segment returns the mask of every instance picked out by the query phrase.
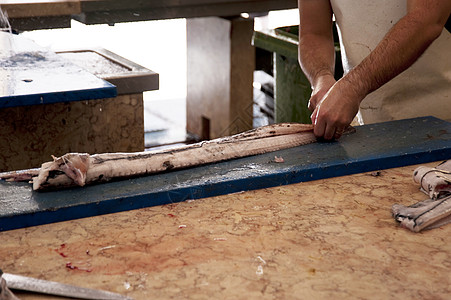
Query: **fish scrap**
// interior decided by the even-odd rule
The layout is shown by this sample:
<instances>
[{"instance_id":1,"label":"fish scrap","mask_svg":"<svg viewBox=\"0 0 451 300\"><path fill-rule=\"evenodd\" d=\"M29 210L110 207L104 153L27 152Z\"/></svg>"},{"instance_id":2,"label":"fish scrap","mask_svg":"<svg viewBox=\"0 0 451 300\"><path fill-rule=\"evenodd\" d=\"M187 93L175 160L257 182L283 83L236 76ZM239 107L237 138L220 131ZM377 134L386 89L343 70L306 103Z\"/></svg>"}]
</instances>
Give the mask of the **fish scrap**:
<instances>
[{"instance_id":1,"label":"fish scrap","mask_svg":"<svg viewBox=\"0 0 451 300\"><path fill-rule=\"evenodd\" d=\"M427 194L433 199L437 199L444 195L451 194L451 160L447 160L438 165L437 167L433 168L422 166L418 167L414 172L414 182L419 183L422 191Z\"/></svg>"},{"instance_id":2,"label":"fish scrap","mask_svg":"<svg viewBox=\"0 0 451 300\"><path fill-rule=\"evenodd\" d=\"M414 181L420 185L420 189L431 198L408 206L397 204L392 205L392 215L402 226L414 232L418 232L435 228L451 223L451 159L443 162L434 168L422 166L418 167L414 172Z\"/></svg>"},{"instance_id":3,"label":"fish scrap","mask_svg":"<svg viewBox=\"0 0 451 300\"><path fill-rule=\"evenodd\" d=\"M89 184L105 182L115 179L121 179L141 176L178 169L191 167L280 150L316 142L316 138L313 133L313 125L296 123L280 123L261 127L231 136L211 140L172 149L131 153L107 153L90 155L86 153L69 153L59 157L53 157L53 161L43 163L38 172L34 170L28 177L23 174L27 172L13 172L0 174L0 179L20 181L20 177L27 179L31 178L33 185L33 190L42 191L51 189L78 186L84 186ZM356 130L351 127L345 132L350 133Z\"/></svg>"}]
</instances>

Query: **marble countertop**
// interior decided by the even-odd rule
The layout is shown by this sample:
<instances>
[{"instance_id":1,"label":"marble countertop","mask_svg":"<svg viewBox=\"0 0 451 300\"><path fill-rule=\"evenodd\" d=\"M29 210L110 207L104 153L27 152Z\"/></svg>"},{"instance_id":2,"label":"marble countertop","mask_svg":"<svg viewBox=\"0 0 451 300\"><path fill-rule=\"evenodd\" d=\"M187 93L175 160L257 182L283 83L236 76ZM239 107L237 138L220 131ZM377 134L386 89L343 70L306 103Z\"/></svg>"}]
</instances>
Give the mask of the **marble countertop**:
<instances>
[{"instance_id":1,"label":"marble countertop","mask_svg":"<svg viewBox=\"0 0 451 300\"><path fill-rule=\"evenodd\" d=\"M390 209L393 203L411 204L427 198L413 182L412 175L415 165L373 173L366 173L239 193L70 221L15 230L0 233L0 267L7 272L116 292L138 299L164 298L221 299L330 299L411 298L444 299L451 294L451 225L420 233L413 233L398 226L390 214ZM20 293L21 299L45 299L37 295ZM437 163L426 164L434 167Z\"/></svg>"}]
</instances>

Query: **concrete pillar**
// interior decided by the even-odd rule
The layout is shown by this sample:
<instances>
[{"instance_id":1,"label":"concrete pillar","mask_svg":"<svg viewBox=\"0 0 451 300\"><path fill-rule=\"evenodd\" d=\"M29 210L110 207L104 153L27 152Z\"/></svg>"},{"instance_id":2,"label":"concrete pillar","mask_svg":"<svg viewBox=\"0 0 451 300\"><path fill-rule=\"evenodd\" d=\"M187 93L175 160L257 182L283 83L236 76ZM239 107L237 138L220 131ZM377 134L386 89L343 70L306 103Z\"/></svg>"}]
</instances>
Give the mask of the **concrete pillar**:
<instances>
[{"instance_id":1,"label":"concrete pillar","mask_svg":"<svg viewBox=\"0 0 451 300\"><path fill-rule=\"evenodd\" d=\"M255 68L255 50L251 44L254 23L252 19L227 19L216 17L187 19L187 131L197 135L203 139L210 139L235 134L252 128L253 108L253 72Z\"/></svg>"}]
</instances>

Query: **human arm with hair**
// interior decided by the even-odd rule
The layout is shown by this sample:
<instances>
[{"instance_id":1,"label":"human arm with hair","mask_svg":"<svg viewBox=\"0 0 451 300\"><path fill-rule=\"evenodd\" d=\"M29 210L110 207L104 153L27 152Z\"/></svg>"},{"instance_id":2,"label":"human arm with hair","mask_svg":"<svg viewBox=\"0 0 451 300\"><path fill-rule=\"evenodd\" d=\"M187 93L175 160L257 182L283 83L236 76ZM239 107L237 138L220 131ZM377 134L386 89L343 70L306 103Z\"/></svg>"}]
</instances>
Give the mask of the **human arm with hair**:
<instances>
[{"instance_id":1,"label":"human arm with hair","mask_svg":"<svg viewBox=\"0 0 451 300\"><path fill-rule=\"evenodd\" d=\"M312 87L312 92L308 107L312 112L330 88L336 81L334 77L335 57L335 53L333 37L332 9L329 0L298 0L298 4L300 20L299 33L299 48L298 57L300 66L310 82Z\"/></svg>"},{"instance_id":2,"label":"human arm with hair","mask_svg":"<svg viewBox=\"0 0 451 300\"><path fill-rule=\"evenodd\" d=\"M314 132L317 137L322 137L326 139L339 138L346 127L350 124L357 113L361 102L368 94L376 90L412 65L441 33L451 11L451 1L437 0L407 0L407 14L396 23L371 53L360 63L332 86L316 106L312 115L312 121L314 125Z\"/></svg>"}]
</instances>

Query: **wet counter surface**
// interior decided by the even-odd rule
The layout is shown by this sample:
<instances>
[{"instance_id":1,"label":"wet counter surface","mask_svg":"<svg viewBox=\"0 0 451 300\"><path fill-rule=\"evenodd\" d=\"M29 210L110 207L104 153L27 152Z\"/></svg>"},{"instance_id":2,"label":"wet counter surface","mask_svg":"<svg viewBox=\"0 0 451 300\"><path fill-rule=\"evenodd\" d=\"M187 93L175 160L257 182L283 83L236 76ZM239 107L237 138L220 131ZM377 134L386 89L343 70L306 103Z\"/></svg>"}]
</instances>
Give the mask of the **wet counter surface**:
<instances>
[{"instance_id":1,"label":"wet counter surface","mask_svg":"<svg viewBox=\"0 0 451 300\"><path fill-rule=\"evenodd\" d=\"M116 292L138 299L190 298L195 299L369 299L408 298L446 299L451 294L451 225L420 233L414 233L399 227L390 214L390 209L393 203L412 204L427 198L412 180L412 174L417 165L364 173L189 201L9 231L0 232L0 267L7 272ZM22 299L44 299L32 294L19 294ZM424 164L435 167L439 162Z\"/></svg>"},{"instance_id":2,"label":"wet counter surface","mask_svg":"<svg viewBox=\"0 0 451 300\"><path fill-rule=\"evenodd\" d=\"M55 53L22 36L0 31L0 108L31 105L37 105L85 100L108 98L115 97L117 93L115 86L99 78L69 61L62 58Z\"/></svg>"}]
</instances>

